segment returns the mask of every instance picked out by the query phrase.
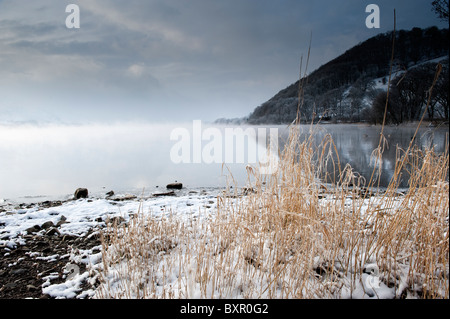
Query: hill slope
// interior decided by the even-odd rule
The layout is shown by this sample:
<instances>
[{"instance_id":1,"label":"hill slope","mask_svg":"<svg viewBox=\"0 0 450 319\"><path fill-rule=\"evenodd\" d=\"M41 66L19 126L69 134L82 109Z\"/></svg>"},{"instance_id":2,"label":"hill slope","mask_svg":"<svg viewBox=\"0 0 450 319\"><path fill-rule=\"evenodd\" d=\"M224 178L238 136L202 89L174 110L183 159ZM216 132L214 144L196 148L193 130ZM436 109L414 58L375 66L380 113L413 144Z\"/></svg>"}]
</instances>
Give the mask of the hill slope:
<instances>
[{"instance_id":1,"label":"hill slope","mask_svg":"<svg viewBox=\"0 0 450 319\"><path fill-rule=\"evenodd\" d=\"M303 79L304 100L301 110L301 121L309 122L314 118L320 118L333 121L368 121L372 102L381 88L385 88L389 72L392 47L392 32L387 32L373 37L353 47L340 56L322 66ZM396 32L394 69L397 73L431 60L448 56L448 44L449 36L448 29L439 29L435 26L426 29L414 28L409 31L400 30ZM290 123L297 117L299 80L279 92L273 97L256 108L247 118L230 120L219 119L217 123L236 122L246 122L252 124L281 124Z\"/></svg>"}]
</instances>

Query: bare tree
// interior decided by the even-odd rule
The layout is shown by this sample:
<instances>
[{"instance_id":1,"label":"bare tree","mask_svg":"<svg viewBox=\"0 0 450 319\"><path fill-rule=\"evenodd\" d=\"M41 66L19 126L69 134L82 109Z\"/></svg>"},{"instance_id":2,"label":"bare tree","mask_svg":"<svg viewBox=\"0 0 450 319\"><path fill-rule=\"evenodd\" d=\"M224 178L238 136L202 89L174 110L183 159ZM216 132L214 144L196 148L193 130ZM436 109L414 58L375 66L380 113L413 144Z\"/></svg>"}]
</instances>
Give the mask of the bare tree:
<instances>
[{"instance_id":1,"label":"bare tree","mask_svg":"<svg viewBox=\"0 0 450 319\"><path fill-rule=\"evenodd\" d=\"M395 108L398 113L399 122L418 120L427 101L428 91L432 83L435 65L433 64L426 64L411 69L404 75L400 75L394 79L391 88L392 96L390 99L395 106ZM437 103L432 103L427 110L430 119L433 119L434 115L434 108Z\"/></svg>"},{"instance_id":2,"label":"bare tree","mask_svg":"<svg viewBox=\"0 0 450 319\"><path fill-rule=\"evenodd\" d=\"M436 84L434 91L434 100L440 106L436 109L443 119L449 120L449 68L448 59L442 63L443 69L441 75Z\"/></svg>"},{"instance_id":3,"label":"bare tree","mask_svg":"<svg viewBox=\"0 0 450 319\"><path fill-rule=\"evenodd\" d=\"M432 3L433 10L438 16L441 20L449 22L449 4L448 0L433 0Z\"/></svg>"},{"instance_id":4,"label":"bare tree","mask_svg":"<svg viewBox=\"0 0 450 319\"><path fill-rule=\"evenodd\" d=\"M370 116L370 120L375 124L379 124L383 123L384 113L386 109L386 123L391 124L389 123L399 124L400 120L396 117L401 114L394 108L395 104L393 104L390 99L386 108L386 104L387 94L385 91L380 91L376 96L373 101Z\"/></svg>"}]
</instances>

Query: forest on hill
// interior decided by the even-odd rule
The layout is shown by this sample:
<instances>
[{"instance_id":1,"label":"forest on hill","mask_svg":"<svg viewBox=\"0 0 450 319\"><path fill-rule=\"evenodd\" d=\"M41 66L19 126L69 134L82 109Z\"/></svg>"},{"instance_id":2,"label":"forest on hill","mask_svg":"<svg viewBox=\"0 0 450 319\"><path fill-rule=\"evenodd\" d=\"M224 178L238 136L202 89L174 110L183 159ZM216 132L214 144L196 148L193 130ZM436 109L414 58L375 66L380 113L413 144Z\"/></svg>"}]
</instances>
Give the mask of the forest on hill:
<instances>
[{"instance_id":1,"label":"forest on hill","mask_svg":"<svg viewBox=\"0 0 450 319\"><path fill-rule=\"evenodd\" d=\"M343 122L379 122L383 115L391 63L393 32L386 32L371 38L355 46L336 58L279 92L273 97L256 108L248 117L233 120L219 119L216 123L282 124L293 122L297 117L298 108L300 121L307 123L318 120L336 123ZM426 29L416 28L408 31L400 30L395 32L395 46L387 121L395 124L419 119L428 99L428 92L433 81L438 63L443 67L440 76L433 90L430 106L427 111L427 119L449 121L448 90L448 47L449 35L448 30L431 27Z\"/></svg>"}]
</instances>

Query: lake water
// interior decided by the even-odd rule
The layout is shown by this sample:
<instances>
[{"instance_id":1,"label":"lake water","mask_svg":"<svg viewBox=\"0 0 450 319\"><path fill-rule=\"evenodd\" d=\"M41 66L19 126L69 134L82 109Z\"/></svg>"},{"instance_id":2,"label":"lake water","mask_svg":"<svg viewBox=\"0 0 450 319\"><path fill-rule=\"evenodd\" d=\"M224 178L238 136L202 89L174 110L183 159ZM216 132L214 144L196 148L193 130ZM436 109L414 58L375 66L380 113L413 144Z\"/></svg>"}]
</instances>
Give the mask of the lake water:
<instances>
[{"instance_id":1,"label":"lake water","mask_svg":"<svg viewBox=\"0 0 450 319\"><path fill-rule=\"evenodd\" d=\"M196 140L196 134L193 122L184 124L121 123L117 124L73 125L0 125L0 200L11 200L19 202L31 202L72 196L77 187L87 187L91 193L103 194L108 191L141 193L147 194L159 190L164 191L166 184L176 181L182 182L186 187L196 188L224 186L230 181L227 169L219 162L207 164L202 156L199 163L195 158L196 150L205 151L209 140ZM372 174L371 153L378 146L380 127L361 125L342 125L322 125L314 127L318 141L327 133L332 135L338 151L342 167L347 163L351 164L354 170L363 175ZM415 129L414 125L405 127L386 127L384 132L389 144L389 149L385 150L382 163L383 171L380 181L382 186L388 182L392 173L397 145L407 148ZM417 143L423 147L433 144L438 152L442 152L448 142L448 128L422 127L418 133ZM170 138L176 128L189 132L190 154L190 163L173 163L174 148L179 140ZM242 163L230 163L226 165L239 185L244 185L246 181L246 160ZM269 133L269 128L277 128L281 139L287 135L286 126L271 126L263 128ZM311 127L300 126L305 135ZM225 134L225 127L212 127ZM204 125L201 129L204 134L208 126ZM257 133L257 127L250 127Z\"/></svg>"}]
</instances>

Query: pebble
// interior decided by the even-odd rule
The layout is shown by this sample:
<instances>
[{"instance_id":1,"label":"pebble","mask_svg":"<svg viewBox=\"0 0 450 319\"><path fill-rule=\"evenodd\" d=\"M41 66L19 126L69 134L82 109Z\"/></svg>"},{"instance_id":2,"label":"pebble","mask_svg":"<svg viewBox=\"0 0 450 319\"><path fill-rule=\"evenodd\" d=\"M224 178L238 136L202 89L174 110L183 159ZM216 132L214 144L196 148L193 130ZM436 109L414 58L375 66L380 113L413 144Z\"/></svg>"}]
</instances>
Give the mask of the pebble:
<instances>
[{"instance_id":1,"label":"pebble","mask_svg":"<svg viewBox=\"0 0 450 319\"><path fill-rule=\"evenodd\" d=\"M25 269L21 269L23 268L19 269L11 270L10 273L12 275L20 275L25 273L28 271Z\"/></svg>"},{"instance_id":2,"label":"pebble","mask_svg":"<svg viewBox=\"0 0 450 319\"><path fill-rule=\"evenodd\" d=\"M6 284L5 284L2 289L13 289L17 287L19 285L15 282L11 282Z\"/></svg>"},{"instance_id":3,"label":"pebble","mask_svg":"<svg viewBox=\"0 0 450 319\"><path fill-rule=\"evenodd\" d=\"M28 291L37 291L39 288L33 285L30 284L26 286Z\"/></svg>"}]
</instances>

